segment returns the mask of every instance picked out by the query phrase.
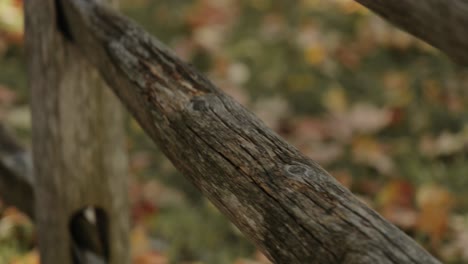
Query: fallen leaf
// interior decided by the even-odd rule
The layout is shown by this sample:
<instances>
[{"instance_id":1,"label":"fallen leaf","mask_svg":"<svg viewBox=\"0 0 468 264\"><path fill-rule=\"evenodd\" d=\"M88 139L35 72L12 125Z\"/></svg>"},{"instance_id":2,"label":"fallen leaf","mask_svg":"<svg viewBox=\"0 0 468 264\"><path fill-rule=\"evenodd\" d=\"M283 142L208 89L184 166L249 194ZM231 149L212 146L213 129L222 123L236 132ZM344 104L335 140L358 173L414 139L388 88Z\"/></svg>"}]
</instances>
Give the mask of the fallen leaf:
<instances>
[{"instance_id":1,"label":"fallen leaf","mask_svg":"<svg viewBox=\"0 0 468 264\"><path fill-rule=\"evenodd\" d=\"M228 76L228 79L235 84L241 85L248 81L250 77L250 71L246 64L240 63L233 63L231 64L230 64L227 72Z\"/></svg>"},{"instance_id":2,"label":"fallen leaf","mask_svg":"<svg viewBox=\"0 0 468 264\"><path fill-rule=\"evenodd\" d=\"M390 175L394 170L395 166L393 161L388 152L389 152L384 145L380 143L371 137L358 137L353 140L352 145L352 155L354 161L358 163L364 164L374 168L380 172L380 173Z\"/></svg>"},{"instance_id":3,"label":"fallen leaf","mask_svg":"<svg viewBox=\"0 0 468 264\"><path fill-rule=\"evenodd\" d=\"M10 105L14 103L17 97L15 92L8 87L0 84L0 103L2 106L5 105Z\"/></svg>"},{"instance_id":4,"label":"fallen leaf","mask_svg":"<svg viewBox=\"0 0 468 264\"><path fill-rule=\"evenodd\" d=\"M418 218L418 212L412 208L408 208L397 206L387 206L379 211L383 217L390 221L392 223L406 230L409 230L414 228L417 222Z\"/></svg>"},{"instance_id":5,"label":"fallen leaf","mask_svg":"<svg viewBox=\"0 0 468 264\"><path fill-rule=\"evenodd\" d=\"M323 141L327 138L329 130L328 125L326 121L318 118L306 117L307 118L302 118L295 120L292 131L293 135L293 138L297 141L301 142L306 141Z\"/></svg>"},{"instance_id":6,"label":"fallen leaf","mask_svg":"<svg viewBox=\"0 0 468 264\"><path fill-rule=\"evenodd\" d=\"M463 261L468 261L468 251L466 250L468 247L468 219L466 216L462 216L458 215L460 216L455 216L451 218L450 222L450 226L452 230L453 235L453 239L446 244L442 246L441 250L441 254L444 260L454 260L460 259Z\"/></svg>"},{"instance_id":7,"label":"fallen leaf","mask_svg":"<svg viewBox=\"0 0 468 264\"><path fill-rule=\"evenodd\" d=\"M312 65L317 65L322 63L326 58L326 56L327 52L325 48L322 43L316 42L307 47L304 52L306 62L307 62Z\"/></svg>"},{"instance_id":8,"label":"fallen leaf","mask_svg":"<svg viewBox=\"0 0 468 264\"><path fill-rule=\"evenodd\" d=\"M302 144L298 146L301 151L302 152L313 160L323 165L326 165L336 160L344 154L344 148L341 144L333 143L326 143L315 141L310 141Z\"/></svg>"},{"instance_id":9,"label":"fallen leaf","mask_svg":"<svg viewBox=\"0 0 468 264\"><path fill-rule=\"evenodd\" d=\"M32 250L26 254L11 261L10 264L40 264L40 259L39 254L37 250Z\"/></svg>"},{"instance_id":10,"label":"fallen leaf","mask_svg":"<svg viewBox=\"0 0 468 264\"><path fill-rule=\"evenodd\" d=\"M0 30L7 34L7 39L14 43L21 43L23 36L23 30L24 26L23 25L24 21L23 16L23 11L22 4L19 4L19 2L14 0L0 0Z\"/></svg>"},{"instance_id":11,"label":"fallen leaf","mask_svg":"<svg viewBox=\"0 0 468 264\"><path fill-rule=\"evenodd\" d=\"M424 135L421 139L419 146L420 152L424 155L431 157L445 156L449 156L462 151L468 146L468 125L463 130L457 133L453 133L446 131L435 137L428 135Z\"/></svg>"},{"instance_id":12,"label":"fallen leaf","mask_svg":"<svg viewBox=\"0 0 468 264\"><path fill-rule=\"evenodd\" d=\"M413 101L413 92L412 94L413 89L410 89L409 79L410 79L408 74L404 72L400 71L390 71L385 73L383 77L383 81L385 88L385 95L390 105L394 107L398 106L399 107L405 106L409 104L409 103Z\"/></svg>"},{"instance_id":13,"label":"fallen leaf","mask_svg":"<svg viewBox=\"0 0 468 264\"><path fill-rule=\"evenodd\" d=\"M132 255L134 259L135 258L149 251L151 248L150 244L150 240L148 236L148 232L144 226L141 225L137 225L132 228L130 235L131 257Z\"/></svg>"},{"instance_id":14,"label":"fallen leaf","mask_svg":"<svg viewBox=\"0 0 468 264\"><path fill-rule=\"evenodd\" d=\"M420 210L420 212L417 223L417 229L421 232L428 234L430 238L432 248L438 248L442 240L448 229L448 222L451 211L454 205L455 200L451 193L446 189L440 186L434 185L424 185L418 191L416 197L417 204Z\"/></svg>"},{"instance_id":15,"label":"fallen leaf","mask_svg":"<svg viewBox=\"0 0 468 264\"><path fill-rule=\"evenodd\" d=\"M353 178L351 174L348 170L333 170L335 171L330 171L330 174L336 179L345 187L349 189L350 189L353 183Z\"/></svg>"},{"instance_id":16,"label":"fallen leaf","mask_svg":"<svg viewBox=\"0 0 468 264\"><path fill-rule=\"evenodd\" d=\"M255 254L255 260L262 264L271 264L271 262L269 260L262 252L258 251Z\"/></svg>"},{"instance_id":17,"label":"fallen leaf","mask_svg":"<svg viewBox=\"0 0 468 264\"><path fill-rule=\"evenodd\" d=\"M134 258L132 262L134 264L170 264L169 259L165 256L157 252L150 251L150 252L143 253L135 257Z\"/></svg>"},{"instance_id":18,"label":"fallen leaf","mask_svg":"<svg viewBox=\"0 0 468 264\"><path fill-rule=\"evenodd\" d=\"M414 207L415 193L413 186L410 182L403 180L392 180L383 187L378 194L376 200L380 213L389 221L407 230L415 227L418 217L418 213Z\"/></svg>"},{"instance_id":19,"label":"fallen leaf","mask_svg":"<svg viewBox=\"0 0 468 264\"><path fill-rule=\"evenodd\" d=\"M337 85L337 86L331 88L326 91L322 96L322 103L330 112L335 113L343 113L347 110L348 104L346 94L342 86Z\"/></svg>"},{"instance_id":20,"label":"fallen leaf","mask_svg":"<svg viewBox=\"0 0 468 264\"><path fill-rule=\"evenodd\" d=\"M377 196L376 200L379 206L384 207L397 205L403 207L412 207L414 203L415 195L415 191L412 184L410 182L403 180L392 180L384 186Z\"/></svg>"},{"instance_id":21,"label":"fallen leaf","mask_svg":"<svg viewBox=\"0 0 468 264\"><path fill-rule=\"evenodd\" d=\"M378 108L373 105L366 103L356 103L351 109L347 116L348 121L353 129L355 131L363 133L374 133L384 128L389 125L392 120L392 113L388 109Z\"/></svg>"}]
</instances>

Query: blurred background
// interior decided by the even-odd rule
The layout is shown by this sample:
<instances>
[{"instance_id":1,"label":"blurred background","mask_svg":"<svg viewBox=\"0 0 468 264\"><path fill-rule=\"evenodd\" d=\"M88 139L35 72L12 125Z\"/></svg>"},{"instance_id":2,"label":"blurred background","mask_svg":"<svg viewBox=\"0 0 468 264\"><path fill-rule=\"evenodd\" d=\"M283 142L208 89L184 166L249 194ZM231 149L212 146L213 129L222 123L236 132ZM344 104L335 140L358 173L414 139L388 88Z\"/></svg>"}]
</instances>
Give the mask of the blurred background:
<instances>
[{"instance_id":1,"label":"blurred background","mask_svg":"<svg viewBox=\"0 0 468 264\"><path fill-rule=\"evenodd\" d=\"M416 240L445 263L468 263L468 70L456 66L438 51L395 28L351 0L308 0L288 1L254 0L121 0L121 10L169 46L184 60L191 63L222 89L251 110L291 143L320 164L364 201ZM129 192L132 208L131 244L133 263L212 263L259 264L268 262L183 176L179 174L144 133L135 121L128 116L127 122L131 185ZM23 40L22 0L0 0L0 122L11 128L26 146L30 147L31 131ZM33 225L29 219L14 208L0 204L0 263L38 263Z\"/></svg>"}]
</instances>

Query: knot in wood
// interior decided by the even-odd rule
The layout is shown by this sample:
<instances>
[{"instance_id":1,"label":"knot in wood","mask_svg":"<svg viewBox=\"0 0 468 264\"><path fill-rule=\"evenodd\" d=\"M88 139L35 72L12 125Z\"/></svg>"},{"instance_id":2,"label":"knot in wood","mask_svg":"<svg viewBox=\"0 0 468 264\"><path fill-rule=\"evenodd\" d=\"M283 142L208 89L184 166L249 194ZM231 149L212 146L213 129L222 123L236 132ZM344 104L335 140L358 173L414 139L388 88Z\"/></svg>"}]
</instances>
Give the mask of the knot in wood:
<instances>
[{"instance_id":1,"label":"knot in wood","mask_svg":"<svg viewBox=\"0 0 468 264\"><path fill-rule=\"evenodd\" d=\"M307 176L307 172L309 171L309 167L305 165L299 164L294 164L292 165L285 165L284 170L285 168L286 176L288 176L290 178L295 179L293 180L303 181L306 176Z\"/></svg>"},{"instance_id":2,"label":"knot in wood","mask_svg":"<svg viewBox=\"0 0 468 264\"><path fill-rule=\"evenodd\" d=\"M204 111L208 109L208 105L207 101L203 98L199 97L194 97L196 98L191 99L189 104L188 107L190 110L197 111Z\"/></svg>"}]
</instances>

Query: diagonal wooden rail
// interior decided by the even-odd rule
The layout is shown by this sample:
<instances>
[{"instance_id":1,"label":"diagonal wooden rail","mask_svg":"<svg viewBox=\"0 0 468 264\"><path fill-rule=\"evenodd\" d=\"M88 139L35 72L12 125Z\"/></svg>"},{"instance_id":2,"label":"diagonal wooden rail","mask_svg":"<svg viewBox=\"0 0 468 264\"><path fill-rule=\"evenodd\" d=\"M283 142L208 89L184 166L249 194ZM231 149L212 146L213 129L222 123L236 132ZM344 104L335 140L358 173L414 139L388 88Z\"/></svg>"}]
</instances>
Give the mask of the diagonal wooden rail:
<instances>
[{"instance_id":1,"label":"diagonal wooden rail","mask_svg":"<svg viewBox=\"0 0 468 264\"><path fill-rule=\"evenodd\" d=\"M67 25L62 28L86 58L91 61L131 113L177 168L187 177L242 231L275 263L439 263L415 242L360 201L318 165L282 139L251 113L224 93L194 69L180 60L162 44L128 19L93 0L64 0L63 5Z\"/></svg>"},{"instance_id":2,"label":"diagonal wooden rail","mask_svg":"<svg viewBox=\"0 0 468 264\"><path fill-rule=\"evenodd\" d=\"M388 0L355 0L402 29L425 41L444 52L453 60L461 65L468 66L468 36L467 32L468 24L468 1L464 0L423 0L419 1L409 0L400 0L396 1Z\"/></svg>"}]
</instances>

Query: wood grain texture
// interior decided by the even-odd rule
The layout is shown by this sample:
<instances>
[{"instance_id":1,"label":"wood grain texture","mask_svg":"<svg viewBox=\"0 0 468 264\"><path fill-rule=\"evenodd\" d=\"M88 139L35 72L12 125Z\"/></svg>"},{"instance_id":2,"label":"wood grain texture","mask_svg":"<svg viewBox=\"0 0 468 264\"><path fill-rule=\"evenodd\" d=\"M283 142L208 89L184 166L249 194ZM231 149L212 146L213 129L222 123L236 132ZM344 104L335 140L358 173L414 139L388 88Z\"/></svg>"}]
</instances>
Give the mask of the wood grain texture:
<instances>
[{"instance_id":1,"label":"wood grain texture","mask_svg":"<svg viewBox=\"0 0 468 264\"><path fill-rule=\"evenodd\" d=\"M128 236L127 167L123 121L123 112L118 101L101 80L97 72L82 57L71 43L63 38L63 34L57 30L57 10L54 0L29 0L25 2L26 22L26 46L29 60L28 64L29 86L31 90L31 100L33 127L33 151L36 183L35 188L35 215L41 259L41 263L54 263L67 264L71 263L71 247L69 226L71 215L88 205L101 207L106 211L110 220L110 263L129 263Z\"/></svg>"},{"instance_id":2,"label":"wood grain texture","mask_svg":"<svg viewBox=\"0 0 468 264\"><path fill-rule=\"evenodd\" d=\"M301 264L314 263L439 263L411 239L361 202L318 165L282 139L245 108L226 95L192 67L182 62L160 42L129 20L114 11L91 0L64 1L66 15L76 45L99 70L101 74L140 124L179 170L187 177L250 239L275 263Z\"/></svg>"},{"instance_id":3,"label":"wood grain texture","mask_svg":"<svg viewBox=\"0 0 468 264\"><path fill-rule=\"evenodd\" d=\"M411 0L355 0L381 16L388 21L439 49L445 53L452 59L461 65L468 66L468 1L464 0L421 0L417 1Z\"/></svg>"},{"instance_id":4,"label":"wood grain texture","mask_svg":"<svg viewBox=\"0 0 468 264\"><path fill-rule=\"evenodd\" d=\"M22 146L3 124L0 124L0 196L4 204L8 206L14 206L21 211L26 214L34 221L35 217L34 207L35 203L35 182L34 171L29 151ZM80 238L86 238L88 242L94 242L96 237L95 229L91 228L80 228ZM95 254L103 251L100 243L89 243L89 251ZM90 227L84 224L83 227Z\"/></svg>"}]
</instances>

